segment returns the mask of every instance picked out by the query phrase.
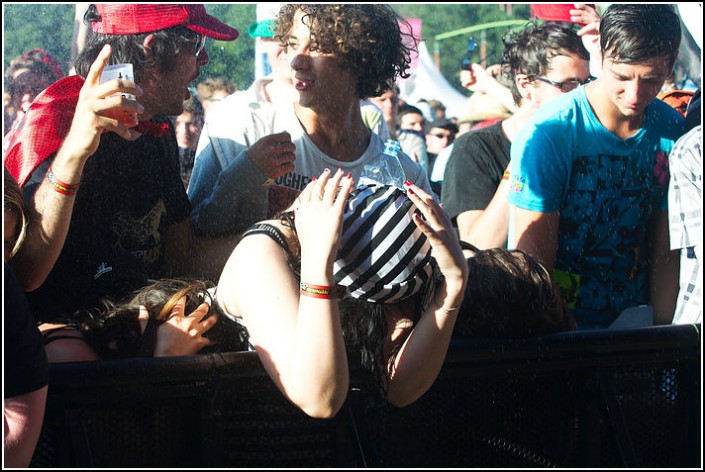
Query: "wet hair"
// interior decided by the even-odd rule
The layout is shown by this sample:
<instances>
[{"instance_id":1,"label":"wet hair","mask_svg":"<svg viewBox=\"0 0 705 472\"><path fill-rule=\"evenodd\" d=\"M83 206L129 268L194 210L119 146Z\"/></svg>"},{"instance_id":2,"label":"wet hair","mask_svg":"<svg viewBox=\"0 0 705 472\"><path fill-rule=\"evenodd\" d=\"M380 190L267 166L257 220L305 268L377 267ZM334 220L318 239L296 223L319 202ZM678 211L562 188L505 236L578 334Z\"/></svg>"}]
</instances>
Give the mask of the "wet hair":
<instances>
[{"instance_id":1,"label":"wet hair","mask_svg":"<svg viewBox=\"0 0 705 472\"><path fill-rule=\"evenodd\" d=\"M464 300L455 325L454 335L464 337L503 337L540 335L578 329L575 320L567 312L558 291L555 290L549 273L536 257L517 249L494 248L479 251L467 260L469 271Z\"/></svg>"},{"instance_id":2,"label":"wet hair","mask_svg":"<svg viewBox=\"0 0 705 472\"><path fill-rule=\"evenodd\" d=\"M516 75L524 74L530 77L542 76L551 69L551 62L553 58L560 55L576 57L589 61L589 53L583 44L582 40L572 28L553 22L541 22L533 20L521 30L505 34L503 38L504 47L502 59L502 74L511 85L513 100L518 107L521 103L522 98L515 81Z\"/></svg>"},{"instance_id":3,"label":"wet hair","mask_svg":"<svg viewBox=\"0 0 705 472\"><path fill-rule=\"evenodd\" d=\"M303 20L311 32L311 47L316 50L334 55L343 69L351 71L357 79L356 93L361 98L376 97L393 87L397 78L408 78L412 51L416 46L416 40L409 34L402 32L399 23L407 23L389 5L381 4L284 4L277 19L275 36L280 40L282 46L286 48L296 12L300 10L304 13Z\"/></svg>"},{"instance_id":4,"label":"wet hair","mask_svg":"<svg viewBox=\"0 0 705 472\"><path fill-rule=\"evenodd\" d=\"M174 57L185 47L191 47L199 39L199 34L183 26L177 26L149 33L118 35L93 33L79 55L75 62L75 69L77 74L85 78L91 66L104 46L108 44L112 45L112 52L108 64L133 63L136 84L140 82L140 72L154 68L160 72L170 72L175 65ZM84 16L84 22L90 26L92 22L98 22L102 19L94 4L90 4ZM155 39L151 47L151 54L148 58L145 54L143 46L144 39L151 34L155 35Z\"/></svg>"},{"instance_id":5,"label":"wet hair","mask_svg":"<svg viewBox=\"0 0 705 472\"><path fill-rule=\"evenodd\" d=\"M25 211L25 206L23 194L16 180L9 170L4 165L4 209L16 214L18 218L18 227L15 235L15 239L12 250L10 252L10 258L15 255L22 245L26 236L28 221Z\"/></svg>"},{"instance_id":6,"label":"wet hair","mask_svg":"<svg viewBox=\"0 0 705 472\"><path fill-rule=\"evenodd\" d=\"M372 375L375 383L385 397L387 392L388 377L387 372L392 371L395 360L406 339L397 339L391 348L389 356L385 359L385 346L390 327L387 323L385 303L376 303L350 297L345 297L339 301L339 314L341 322L341 327L348 357L351 363L357 362L363 369ZM411 312L411 329L418 323L428 302L429 290L420 290L411 297L399 302L406 308L405 313ZM288 261L289 265L296 277L300 279L300 250L291 254L293 258ZM288 211L282 213L279 218L282 224L290 228L296 234L293 212ZM434 286L441 282L439 272L434 270L433 278L429 285Z\"/></svg>"},{"instance_id":7,"label":"wet hair","mask_svg":"<svg viewBox=\"0 0 705 472\"><path fill-rule=\"evenodd\" d=\"M600 44L603 58L609 58L616 62L623 63L637 63L661 56L668 56L671 67L675 63L681 40L681 29L679 17L671 4L610 4L600 19Z\"/></svg>"},{"instance_id":8,"label":"wet hair","mask_svg":"<svg viewBox=\"0 0 705 472\"><path fill-rule=\"evenodd\" d=\"M99 307L88 310L77 311L66 323L80 331L88 343L102 359L121 359L139 357L152 357L156 340L158 326L165 322L180 299L186 297L184 313L189 314L204 302L208 303L212 307L206 316L219 316L216 312L216 305L211 298L212 283L200 280L180 279L161 279L134 292L126 299L117 303L104 299ZM213 347L222 352L247 349L247 334L243 327L220 315L219 321L203 336L216 340L219 344ZM139 320L140 305L147 309L149 316L147 328L142 332ZM209 347L199 351L202 353L209 352Z\"/></svg>"}]
</instances>

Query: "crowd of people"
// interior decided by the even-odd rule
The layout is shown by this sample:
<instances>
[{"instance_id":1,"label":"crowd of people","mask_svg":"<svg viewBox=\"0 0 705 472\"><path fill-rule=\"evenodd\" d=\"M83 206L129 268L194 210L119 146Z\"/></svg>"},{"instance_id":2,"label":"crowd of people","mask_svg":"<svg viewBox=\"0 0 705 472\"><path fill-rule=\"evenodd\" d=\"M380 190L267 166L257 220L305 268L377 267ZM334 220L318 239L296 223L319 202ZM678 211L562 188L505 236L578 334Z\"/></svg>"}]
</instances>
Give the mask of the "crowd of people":
<instances>
[{"instance_id":1,"label":"crowd of people","mask_svg":"<svg viewBox=\"0 0 705 472\"><path fill-rule=\"evenodd\" d=\"M4 202L5 466L27 467L38 439L47 395L48 363L199 354L212 351L254 350L281 393L311 417L335 417L348 395L350 364L360 365L373 376L381 396L396 407L411 404L435 383L453 337L533 336L573 330L609 329L626 309L649 307L647 324L702 323L702 139L699 90L688 96L687 109L679 111L658 97L674 70L682 32L678 12L670 5L612 4L599 16L595 5L571 4L562 17L540 17L504 36L502 63L486 68L477 63L458 75L471 94L467 116L450 118L438 100L405 104L395 83L409 76L416 41L393 8L383 4L267 4L248 31L266 54L271 71L241 91L225 77L199 77L209 58L206 38L233 42L241 33L206 12L201 4L94 4L85 9L85 25L91 30L68 75L47 51L36 48L13 60L5 75ZM99 80L106 65L132 63L136 80ZM139 115L137 124L114 119L116 109Z\"/></svg>"}]
</instances>

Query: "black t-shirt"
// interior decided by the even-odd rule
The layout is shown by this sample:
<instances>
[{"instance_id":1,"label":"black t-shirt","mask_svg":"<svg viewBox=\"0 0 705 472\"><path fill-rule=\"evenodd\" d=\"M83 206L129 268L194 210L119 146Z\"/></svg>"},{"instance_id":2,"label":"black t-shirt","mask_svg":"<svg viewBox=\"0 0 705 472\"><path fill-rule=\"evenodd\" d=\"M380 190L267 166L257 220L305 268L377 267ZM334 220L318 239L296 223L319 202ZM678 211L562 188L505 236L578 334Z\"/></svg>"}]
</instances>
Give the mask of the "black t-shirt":
<instances>
[{"instance_id":1,"label":"black t-shirt","mask_svg":"<svg viewBox=\"0 0 705 472\"><path fill-rule=\"evenodd\" d=\"M134 141L127 141L112 133L103 134L98 151L86 161L74 207L68 235L59 259L45 282L39 289L28 294L32 311L39 321L52 321L62 314L70 314L76 310L96 306L103 297L123 297L129 292L145 285L148 280L164 277L166 236L170 227L189 217L190 205L180 174L179 155L173 125L167 135L160 138L144 135ZM35 173L45 174L47 166L42 165ZM152 121L171 123L166 116ZM32 183L37 180L33 174Z\"/></svg>"},{"instance_id":2,"label":"black t-shirt","mask_svg":"<svg viewBox=\"0 0 705 472\"><path fill-rule=\"evenodd\" d=\"M11 398L33 392L47 385L49 377L48 363L41 335L29 308L26 295L22 289L10 265L5 262L3 276L4 280L3 347L3 366L4 398Z\"/></svg>"},{"instance_id":3,"label":"black t-shirt","mask_svg":"<svg viewBox=\"0 0 705 472\"><path fill-rule=\"evenodd\" d=\"M492 199L501 181L504 172L510 160L510 142L501 130L501 121L488 127L466 133L457 138L445 169L444 173L441 200L444 208L454 222L457 216L465 211L478 210L484 210Z\"/></svg>"}]
</instances>

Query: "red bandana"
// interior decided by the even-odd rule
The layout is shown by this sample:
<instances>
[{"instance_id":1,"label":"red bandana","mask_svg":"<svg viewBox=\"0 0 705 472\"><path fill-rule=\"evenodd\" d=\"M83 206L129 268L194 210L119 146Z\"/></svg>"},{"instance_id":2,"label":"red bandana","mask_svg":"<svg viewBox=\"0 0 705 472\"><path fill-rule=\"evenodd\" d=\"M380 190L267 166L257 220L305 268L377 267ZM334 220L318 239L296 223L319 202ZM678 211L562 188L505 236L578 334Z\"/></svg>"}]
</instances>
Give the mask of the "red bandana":
<instances>
[{"instance_id":1,"label":"red bandana","mask_svg":"<svg viewBox=\"0 0 705 472\"><path fill-rule=\"evenodd\" d=\"M70 128L78 100L79 93L84 83L84 79L76 74L57 81L37 96L18 126L6 139L11 139L4 157L4 163L7 168L16 179L22 188L36 168L45 160L51 156L58 150ZM162 137L167 134L170 126L167 122L163 124L148 122L141 122L134 129L141 133L157 137Z\"/></svg>"}]
</instances>

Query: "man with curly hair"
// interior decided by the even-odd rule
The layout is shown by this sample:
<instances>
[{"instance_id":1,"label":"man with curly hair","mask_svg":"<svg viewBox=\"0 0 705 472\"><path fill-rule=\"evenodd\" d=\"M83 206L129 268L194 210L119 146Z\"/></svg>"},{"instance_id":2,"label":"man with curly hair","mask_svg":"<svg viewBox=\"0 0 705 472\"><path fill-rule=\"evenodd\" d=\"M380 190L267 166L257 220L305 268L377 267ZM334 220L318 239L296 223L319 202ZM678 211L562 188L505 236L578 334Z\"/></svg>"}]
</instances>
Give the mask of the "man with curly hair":
<instances>
[{"instance_id":1,"label":"man with curly hair","mask_svg":"<svg viewBox=\"0 0 705 472\"><path fill-rule=\"evenodd\" d=\"M367 166L391 161L400 163L400 171L393 177L411 181L430 192L430 185L425 171L391 142L385 142L365 125L360 109L360 99L377 96L392 88L397 77L408 77L413 39L402 32L398 23L403 20L388 5L358 4L332 5L303 5L287 4L279 11L275 35L286 49L287 59L291 67L295 96L294 103L264 103L257 109L244 109L228 102L237 98L226 98L207 120L201 135L188 194L193 206L191 217L195 230L201 234L219 236L239 233L257 221L265 219L288 207L312 178L321 174L325 168L342 170L358 180Z\"/></svg>"}]
</instances>

